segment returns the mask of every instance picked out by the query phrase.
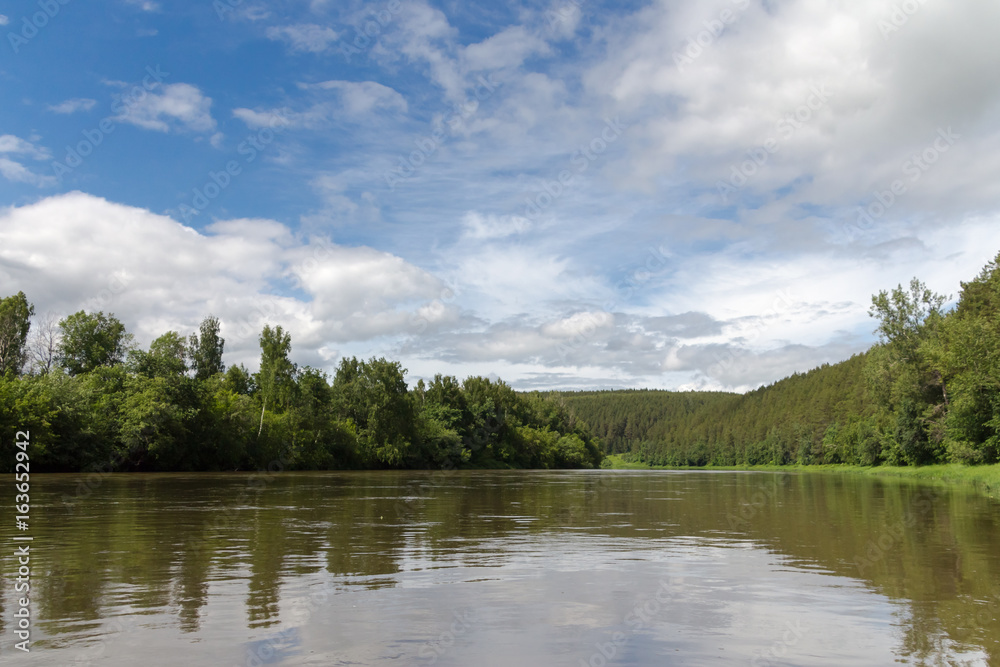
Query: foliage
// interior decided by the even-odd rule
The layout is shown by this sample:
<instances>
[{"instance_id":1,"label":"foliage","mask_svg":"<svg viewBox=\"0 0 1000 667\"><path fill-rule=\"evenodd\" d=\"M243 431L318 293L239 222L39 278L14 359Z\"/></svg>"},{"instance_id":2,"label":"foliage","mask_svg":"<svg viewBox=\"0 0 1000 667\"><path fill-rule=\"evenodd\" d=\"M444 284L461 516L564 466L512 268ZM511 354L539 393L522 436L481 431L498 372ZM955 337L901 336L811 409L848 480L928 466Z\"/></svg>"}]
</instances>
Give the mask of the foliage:
<instances>
[{"instance_id":1,"label":"foliage","mask_svg":"<svg viewBox=\"0 0 1000 667\"><path fill-rule=\"evenodd\" d=\"M838 364L822 366L741 395L721 392L623 391L520 393L498 379L439 375L410 389L400 363L381 358L342 358L333 376L291 362L292 337L280 326L265 326L260 336L260 370L253 374L240 364L224 369L218 320L209 316L189 339L172 330L155 339L147 351L130 349L132 337L112 314L79 312L60 321L59 365L36 364L34 374L19 376L33 308L22 293L0 300L0 337L6 336L5 371L0 377L0 468L12 469L14 431L31 429L33 445L32 466L40 470L205 470L378 468L588 468L601 466L607 452L617 461L665 466L828 464L914 466L932 463L993 463L1000 460L1000 254L974 280L964 284L953 309L919 281L874 295L871 308L880 341L868 351Z\"/></svg>"},{"instance_id":2,"label":"foliage","mask_svg":"<svg viewBox=\"0 0 1000 667\"><path fill-rule=\"evenodd\" d=\"M102 312L91 314L80 311L58 322L63 336L59 346L59 363L72 375L84 374L103 366L111 366L121 363L125 358L133 337L126 332L125 326L113 315L106 315Z\"/></svg>"},{"instance_id":3,"label":"foliage","mask_svg":"<svg viewBox=\"0 0 1000 667\"><path fill-rule=\"evenodd\" d=\"M123 471L467 467L591 467L601 464L601 450L586 428L550 397L519 394L503 383L481 378L435 377L428 387L422 381L411 391L400 363L383 359L342 359L333 380L318 369L297 366L290 360L291 336L281 327L265 326L260 336L261 369L252 375L241 363L225 369L221 359L223 343L216 318L203 320L199 333L186 338L173 330L155 338L148 350L130 349L131 337L113 316L80 312L61 321L60 364L50 370L40 367L35 375L0 377L0 469L12 469L14 462L13 436L16 429L32 432L32 469L44 471L118 470ZM31 313L26 299L19 312Z\"/></svg>"},{"instance_id":4,"label":"foliage","mask_svg":"<svg viewBox=\"0 0 1000 667\"><path fill-rule=\"evenodd\" d=\"M607 453L626 455L630 461L671 466L846 463L871 466L880 464L912 466L943 462L990 463L1000 460L1000 254L972 281L963 284L956 307L946 312L946 297L934 293L918 280L874 295L870 314L876 319L879 342L866 353L832 366L826 365L742 395L702 392L627 391L566 393L563 400L603 439Z\"/></svg>"},{"instance_id":5,"label":"foliage","mask_svg":"<svg viewBox=\"0 0 1000 667\"><path fill-rule=\"evenodd\" d=\"M189 339L188 351L192 369L195 371L195 379L204 380L211 376L225 371L223 360L224 345L225 341L220 335L220 320L212 315L202 321L198 333L191 335Z\"/></svg>"},{"instance_id":6,"label":"foliage","mask_svg":"<svg viewBox=\"0 0 1000 667\"><path fill-rule=\"evenodd\" d=\"M0 378L10 374L18 375L27 361L27 349L26 345L30 326L30 319L34 313L34 306L29 304L23 291L6 298L0 298Z\"/></svg>"}]
</instances>

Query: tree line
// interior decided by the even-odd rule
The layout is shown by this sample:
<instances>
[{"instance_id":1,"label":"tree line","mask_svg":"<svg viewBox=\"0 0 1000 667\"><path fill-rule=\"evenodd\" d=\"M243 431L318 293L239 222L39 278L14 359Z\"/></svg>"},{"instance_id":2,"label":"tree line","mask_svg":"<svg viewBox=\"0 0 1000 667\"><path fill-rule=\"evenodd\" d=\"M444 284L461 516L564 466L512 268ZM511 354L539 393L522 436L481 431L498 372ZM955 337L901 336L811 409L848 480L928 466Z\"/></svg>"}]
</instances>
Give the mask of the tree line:
<instances>
[{"instance_id":1,"label":"tree line","mask_svg":"<svg viewBox=\"0 0 1000 667\"><path fill-rule=\"evenodd\" d=\"M287 469L512 467L524 468L597 467L605 452L656 465L678 466L828 463L914 465L945 462L992 463L1000 461L1000 258L998 254L973 280L963 283L955 306L917 280L873 296L870 313L877 323L878 342L866 352L837 364L821 366L746 393L633 390L626 391L519 393L500 380L439 376L409 388L401 364L381 358L342 358L332 379L324 371L290 362L291 336L279 326L265 326L260 335L260 370L253 374L241 365L225 367L219 319L208 316L192 336L167 331L143 351L113 314L78 312L56 323L48 320L29 336L34 309L22 292L0 301L0 466L13 467L15 430L32 430L33 462L41 470L247 470L279 462Z\"/></svg>"},{"instance_id":2,"label":"tree line","mask_svg":"<svg viewBox=\"0 0 1000 667\"><path fill-rule=\"evenodd\" d=\"M1000 461L1000 258L998 254L972 281L964 282L954 307L944 307L951 298L931 292L919 279L873 296L870 314L876 321L879 340L872 348L843 362L800 373L743 395L715 392L620 391L563 393L562 403L585 418L610 453L620 453L628 460L671 466L845 463L863 465L914 465L951 462L976 464Z\"/></svg>"},{"instance_id":3,"label":"tree line","mask_svg":"<svg viewBox=\"0 0 1000 667\"><path fill-rule=\"evenodd\" d=\"M14 470L14 432L30 429L32 471L213 471L262 469L451 468L472 467L547 468L597 467L603 460L598 441L581 420L553 398L537 393L517 393L502 381L473 376L462 381L440 374L409 388L401 364L382 358L342 358L332 378L320 370L291 362L291 335L280 326L265 326L260 335L260 370L252 374L242 364L226 367L219 319L209 316L190 337L171 330L156 338L147 349L140 349L124 325L113 314L78 312L57 322L47 321L31 334L34 309L23 292L0 300L0 469Z\"/></svg>"}]
</instances>

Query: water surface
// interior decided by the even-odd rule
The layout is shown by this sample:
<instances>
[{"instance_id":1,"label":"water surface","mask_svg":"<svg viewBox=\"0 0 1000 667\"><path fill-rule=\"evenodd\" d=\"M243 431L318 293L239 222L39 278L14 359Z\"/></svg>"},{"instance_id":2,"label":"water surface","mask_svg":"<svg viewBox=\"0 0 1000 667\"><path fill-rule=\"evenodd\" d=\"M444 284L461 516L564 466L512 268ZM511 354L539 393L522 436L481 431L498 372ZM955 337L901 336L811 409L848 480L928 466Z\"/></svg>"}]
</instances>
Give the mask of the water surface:
<instances>
[{"instance_id":1,"label":"water surface","mask_svg":"<svg viewBox=\"0 0 1000 667\"><path fill-rule=\"evenodd\" d=\"M1000 665L1000 504L984 496L903 482L837 475L768 473L625 471L479 471L69 476L32 476L33 641L31 656L13 653L13 519L0 524L4 555L0 588L0 661L36 665L594 665L826 665L947 664Z\"/></svg>"}]
</instances>

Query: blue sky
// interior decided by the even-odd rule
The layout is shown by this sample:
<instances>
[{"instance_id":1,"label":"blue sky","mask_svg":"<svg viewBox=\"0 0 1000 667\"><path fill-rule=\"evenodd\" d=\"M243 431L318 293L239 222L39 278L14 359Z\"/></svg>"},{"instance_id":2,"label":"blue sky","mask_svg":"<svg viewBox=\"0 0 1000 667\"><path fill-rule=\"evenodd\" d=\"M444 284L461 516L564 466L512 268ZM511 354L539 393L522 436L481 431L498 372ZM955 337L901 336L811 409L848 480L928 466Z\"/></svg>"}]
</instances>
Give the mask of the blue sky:
<instances>
[{"instance_id":1,"label":"blue sky","mask_svg":"<svg viewBox=\"0 0 1000 667\"><path fill-rule=\"evenodd\" d=\"M952 294L999 250L1000 51L993 33L1000 7L986 0L881 2L817 0L604 3L582 0L493 4L396 0L380 2L185 2L44 0L0 9L0 293L27 292L43 322L83 309L115 312L144 345L166 330L192 331L209 312L221 317L229 362L256 366L256 335L265 322L291 330L295 362L332 369L343 354L399 358L414 379L435 374L496 374L519 388L649 387L744 390L864 350L873 342L867 311L872 293L918 276L939 292Z\"/></svg>"}]
</instances>

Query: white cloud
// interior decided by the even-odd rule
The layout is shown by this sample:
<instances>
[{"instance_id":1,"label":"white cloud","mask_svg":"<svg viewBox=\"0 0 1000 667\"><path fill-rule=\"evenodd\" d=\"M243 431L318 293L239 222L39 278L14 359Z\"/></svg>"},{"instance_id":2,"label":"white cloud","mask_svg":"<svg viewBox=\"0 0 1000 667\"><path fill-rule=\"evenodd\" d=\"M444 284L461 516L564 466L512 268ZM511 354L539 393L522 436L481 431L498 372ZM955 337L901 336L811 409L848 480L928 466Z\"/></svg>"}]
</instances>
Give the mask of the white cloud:
<instances>
[{"instance_id":1,"label":"white cloud","mask_svg":"<svg viewBox=\"0 0 1000 667\"><path fill-rule=\"evenodd\" d=\"M265 20L271 17L271 13L265 6L259 5L247 6L241 15L248 20L254 22L261 20Z\"/></svg>"},{"instance_id":2,"label":"white cloud","mask_svg":"<svg viewBox=\"0 0 1000 667\"><path fill-rule=\"evenodd\" d=\"M455 58L455 48L451 43L458 34L443 12L422 1L403 3L398 17L397 29L383 36L386 48L373 53L385 60L394 60L399 53L412 61L426 64L431 79L444 90L448 101L457 102L464 99L465 83Z\"/></svg>"},{"instance_id":3,"label":"white cloud","mask_svg":"<svg viewBox=\"0 0 1000 667\"><path fill-rule=\"evenodd\" d=\"M117 119L150 130L165 132L175 129L197 132L211 132L216 128L216 122L211 115L212 100L202 94L196 86L184 83L174 83L148 93L123 110Z\"/></svg>"},{"instance_id":4,"label":"white cloud","mask_svg":"<svg viewBox=\"0 0 1000 667\"><path fill-rule=\"evenodd\" d=\"M532 224L530 220L521 216L513 215L484 215L473 211L466 214L462 221L465 229L464 235L471 239L494 239L507 237L512 235L525 233L531 228Z\"/></svg>"},{"instance_id":5,"label":"white cloud","mask_svg":"<svg viewBox=\"0 0 1000 667\"><path fill-rule=\"evenodd\" d=\"M320 130L327 130L332 120L340 121L371 122L375 112L406 113L408 109L407 101L400 93L391 88L372 81L355 82L333 80L312 84L298 83L299 90L312 91L315 101L303 110L294 112L287 108L264 110L238 108L233 111L233 116L241 120L250 128L275 127L278 123L283 127L301 127Z\"/></svg>"},{"instance_id":6,"label":"white cloud","mask_svg":"<svg viewBox=\"0 0 1000 667\"><path fill-rule=\"evenodd\" d=\"M283 41L289 44L292 51L318 53L323 52L339 39L339 34L330 28L314 24L298 24L279 27L271 27L267 29L266 34L268 38L274 41Z\"/></svg>"},{"instance_id":7,"label":"white cloud","mask_svg":"<svg viewBox=\"0 0 1000 667\"><path fill-rule=\"evenodd\" d=\"M234 117L244 122L250 129L257 129L272 126L278 117L274 111L269 112L257 111L245 108L237 108L232 111Z\"/></svg>"},{"instance_id":8,"label":"white cloud","mask_svg":"<svg viewBox=\"0 0 1000 667\"><path fill-rule=\"evenodd\" d=\"M0 175L10 181L43 187L55 184L56 180L53 176L37 174L23 164L6 155L20 155L39 161L51 159L51 154L47 149L36 146L32 143L10 134L0 136Z\"/></svg>"},{"instance_id":9,"label":"white cloud","mask_svg":"<svg viewBox=\"0 0 1000 667\"><path fill-rule=\"evenodd\" d=\"M49 186L55 184L55 177L42 175L33 172L22 164L5 157L0 157L0 174L9 181L29 184L39 187Z\"/></svg>"},{"instance_id":10,"label":"white cloud","mask_svg":"<svg viewBox=\"0 0 1000 667\"><path fill-rule=\"evenodd\" d=\"M219 220L200 233L161 215L76 192L45 199L35 204L0 211L0 280L8 290L24 290L39 311L66 314L82 308L116 313L144 344L170 328L187 334L210 312L220 317L227 348L227 362L242 361L253 365L258 355L256 336L265 322L283 325L293 336L294 358L301 363L323 364L319 348L410 332L422 318L447 319L448 312L433 304L441 293L440 281L398 257L366 247L343 247L320 239L301 241L284 225L270 220ZM276 290L292 281L305 297L281 296Z\"/></svg>"},{"instance_id":11,"label":"white cloud","mask_svg":"<svg viewBox=\"0 0 1000 667\"><path fill-rule=\"evenodd\" d=\"M816 2L687 4L655 3L613 25L606 32L609 56L583 74L588 91L634 123L627 136L629 156L616 162L622 181L651 194L661 179L683 167L685 181L693 188L703 188L696 201L702 205L722 205L716 188L770 138L778 147L759 168L750 163L747 170L756 172L725 202L739 206L784 187L791 191L780 198L789 204L842 206L898 179L900 163L932 141L938 129L951 126L964 138L933 177L921 184L922 196L910 196L893 214L926 210L925 197L947 202L954 212L974 210L980 205L992 205L1000 192L995 184L970 186L962 175L994 168L1000 137L995 121L1000 95L998 88L976 84L1000 66L1000 50L993 48L991 25L1000 20L1000 7L989 3L952 11L945 5L923 4L899 31L885 40L878 27L891 8L858 0L821 0ZM719 20L723 8L730 10L731 23L716 37L705 26Z\"/></svg>"},{"instance_id":12,"label":"white cloud","mask_svg":"<svg viewBox=\"0 0 1000 667\"><path fill-rule=\"evenodd\" d=\"M530 33L522 26L513 26L502 31L481 42L469 45L463 49L462 57L465 68L470 72L499 69L507 67L520 67L525 59L534 54L545 54L551 52L548 44L542 39Z\"/></svg>"},{"instance_id":13,"label":"white cloud","mask_svg":"<svg viewBox=\"0 0 1000 667\"><path fill-rule=\"evenodd\" d=\"M715 0L707 4L663 0L590 12L585 4L555 0L516 9L517 24L489 24L495 12L473 17L449 4L406 1L365 48L357 82L331 71L345 29L328 28L320 18L344 5L315 0L297 17L267 31L280 50L329 56L291 60L272 91L231 114L254 131L276 123L278 103L297 110L290 125L310 131L286 135L267 165L297 180L282 197L307 202L301 231L334 230L378 250L335 247L329 263L302 278L302 293L267 300L269 286L299 281L298 257L315 251L275 222L226 221L194 235L197 248L224 242L234 261L261 269L238 280L233 290L296 322L296 335L329 360L344 349L370 354L368 338L388 333L410 367L499 374L521 386L583 382L676 387L745 388L861 350L873 340L867 307L871 293L918 275L940 291L955 292L1000 246L994 226L1000 191L1000 89L986 84L1000 68L993 27L1000 19L1000 6L924 3L902 28L883 39L877 24L891 8L858 0ZM221 143L206 97L191 86L186 96L163 91L136 115L138 125L160 131L194 129L205 142ZM903 162L926 149L949 126L958 138L869 228L851 229L858 209L903 177ZM25 183L42 179L27 168L46 151L8 134L0 175ZM722 202L716 187L774 136L780 147ZM618 118L628 128L604 149L608 121ZM351 5L340 17L342 25L361 25L363 7ZM709 28L727 8L735 19L718 35ZM151 332L178 312L170 305L145 327ZM472 99L475 108L452 126L454 110ZM217 300L230 284L192 293ZM227 265L221 256L199 256L199 263ZM479 98L481 78L500 83ZM595 144L603 149L594 159L580 157ZM668 248L651 262L651 248ZM406 174L390 182L387 169Z\"/></svg>"},{"instance_id":14,"label":"white cloud","mask_svg":"<svg viewBox=\"0 0 1000 667\"><path fill-rule=\"evenodd\" d=\"M160 6L159 3L148 0L125 0L127 4L135 6L146 12L156 12L160 10Z\"/></svg>"},{"instance_id":15,"label":"white cloud","mask_svg":"<svg viewBox=\"0 0 1000 667\"><path fill-rule=\"evenodd\" d=\"M16 136L7 134L8 135L0 135L0 153L22 154L37 160L44 160L48 159L52 156L47 149L38 147L31 143Z\"/></svg>"},{"instance_id":16,"label":"white cloud","mask_svg":"<svg viewBox=\"0 0 1000 667\"><path fill-rule=\"evenodd\" d=\"M377 109L388 110L397 110L404 113L409 109L405 98L395 90L382 84L372 81L355 82L338 80L332 80L313 84L298 84L303 90L330 90L335 91L339 94L343 111L352 116L361 116Z\"/></svg>"},{"instance_id":17,"label":"white cloud","mask_svg":"<svg viewBox=\"0 0 1000 667\"><path fill-rule=\"evenodd\" d=\"M0 25L8 25L9 23L9 18L5 15L0 14Z\"/></svg>"},{"instance_id":18,"label":"white cloud","mask_svg":"<svg viewBox=\"0 0 1000 667\"><path fill-rule=\"evenodd\" d=\"M73 98L55 105L51 105L46 108L53 112L63 114L71 114L80 111L90 111L96 104L96 100L85 98Z\"/></svg>"}]
</instances>

